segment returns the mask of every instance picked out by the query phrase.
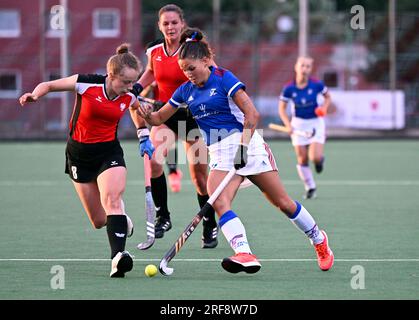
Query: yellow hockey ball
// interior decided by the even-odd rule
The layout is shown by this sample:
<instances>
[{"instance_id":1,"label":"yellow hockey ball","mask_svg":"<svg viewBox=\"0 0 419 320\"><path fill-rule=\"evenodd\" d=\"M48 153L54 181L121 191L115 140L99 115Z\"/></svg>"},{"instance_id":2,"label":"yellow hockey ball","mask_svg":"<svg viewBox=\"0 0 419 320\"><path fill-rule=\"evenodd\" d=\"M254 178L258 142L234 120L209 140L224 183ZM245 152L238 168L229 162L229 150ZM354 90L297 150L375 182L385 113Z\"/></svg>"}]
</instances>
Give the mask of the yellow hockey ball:
<instances>
[{"instance_id":1,"label":"yellow hockey ball","mask_svg":"<svg viewBox=\"0 0 419 320\"><path fill-rule=\"evenodd\" d=\"M156 275L158 270L156 266L152 264L150 264L145 267L145 275L148 277L152 277Z\"/></svg>"}]
</instances>

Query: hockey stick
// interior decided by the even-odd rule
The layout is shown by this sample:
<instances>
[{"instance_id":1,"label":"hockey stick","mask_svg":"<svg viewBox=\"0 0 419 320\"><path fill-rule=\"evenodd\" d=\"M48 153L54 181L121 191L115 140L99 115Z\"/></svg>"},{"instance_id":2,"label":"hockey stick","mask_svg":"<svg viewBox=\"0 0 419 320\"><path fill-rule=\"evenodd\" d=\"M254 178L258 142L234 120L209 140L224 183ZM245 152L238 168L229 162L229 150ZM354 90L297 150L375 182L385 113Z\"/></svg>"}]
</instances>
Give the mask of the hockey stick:
<instances>
[{"instance_id":1,"label":"hockey stick","mask_svg":"<svg viewBox=\"0 0 419 320\"><path fill-rule=\"evenodd\" d=\"M311 131L307 131L303 130L293 129L292 133L306 138L312 138L315 134L316 132L314 127ZM288 131L287 127L280 125L272 123L270 123L269 126L269 128L274 130L286 133L288 133Z\"/></svg>"},{"instance_id":2,"label":"hockey stick","mask_svg":"<svg viewBox=\"0 0 419 320\"><path fill-rule=\"evenodd\" d=\"M164 102L155 100L153 99L141 96L139 96L136 98L140 101L145 102L150 104L155 108L153 109L157 110L164 106L165 104Z\"/></svg>"},{"instance_id":3,"label":"hockey stick","mask_svg":"<svg viewBox=\"0 0 419 320\"><path fill-rule=\"evenodd\" d=\"M149 248L154 244L155 238L155 226L154 222L155 218L155 213L154 204L151 192L151 181L150 183L151 175L151 171L150 160L148 154L144 154L144 171L145 193L145 202L146 224L146 228L147 240L137 245L137 248L141 250L145 250Z\"/></svg>"},{"instance_id":4,"label":"hockey stick","mask_svg":"<svg viewBox=\"0 0 419 320\"><path fill-rule=\"evenodd\" d=\"M185 229L175 243L170 249L164 256L160 262L159 269L160 273L164 275L171 275L175 269L168 267L168 264L180 250L202 219L203 217L210 208L212 208L212 205L236 173L236 169L232 168L227 174L203 207L201 209L194 217L189 225Z\"/></svg>"},{"instance_id":5,"label":"hockey stick","mask_svg":"<svg viewBox=\"0 0 419 320\"><path fill-rule=\"evenodd\" d=\"M138 96L137 99L138 101L145 102L152 105L153 106L153 110L156 111L162 108L166 103L161 101L141 96ZM187 105L183 103L182 104L177 107L179 108L187 108Z\"/></svg>"}]
</instances>

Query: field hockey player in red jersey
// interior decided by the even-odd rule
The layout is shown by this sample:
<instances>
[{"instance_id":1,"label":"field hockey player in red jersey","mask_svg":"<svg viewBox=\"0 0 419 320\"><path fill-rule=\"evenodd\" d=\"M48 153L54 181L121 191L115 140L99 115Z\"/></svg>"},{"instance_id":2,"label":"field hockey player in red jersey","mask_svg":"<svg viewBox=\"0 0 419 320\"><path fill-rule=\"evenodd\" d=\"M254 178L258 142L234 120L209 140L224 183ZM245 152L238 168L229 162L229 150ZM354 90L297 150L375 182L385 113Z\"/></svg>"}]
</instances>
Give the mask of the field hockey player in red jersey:
<instances>
[{"instance_id":1,"label":"field hockey player in red jersey","mask_svg":"<svg viewBox=\"0 0 419 320\"><path fill-rule=\"evenodd\" d=\"M125 189L127 172L122 149L117 136L117 130L118 124L125 111L129 109L137 127L144 126L145 122L141 117L137 116L135 110L139 105L135 95L130 91L142 72L142 66L137 57L130 52L128 44L123 44L117 48L117 53L108 59L107 66L107 75L85 74L77 74L64 78L38 84L32 92L23 94L18 101L22 106L29 102L34 102L50 92L65 91L71 91L76 93L76 101L69 125L69 134L65 153L66 157L65 171L71 178L76 191L91 223L96 230L106 226L111 252L111 277L124 277L126 272L130 271L133 266L132 256L125 250L126 238L132 235L133 225L130 218L126 215L122 198ZM147 136L142 142L147 153L151 156L153 152L153 147Z\"/></svg>"}]
</instances>

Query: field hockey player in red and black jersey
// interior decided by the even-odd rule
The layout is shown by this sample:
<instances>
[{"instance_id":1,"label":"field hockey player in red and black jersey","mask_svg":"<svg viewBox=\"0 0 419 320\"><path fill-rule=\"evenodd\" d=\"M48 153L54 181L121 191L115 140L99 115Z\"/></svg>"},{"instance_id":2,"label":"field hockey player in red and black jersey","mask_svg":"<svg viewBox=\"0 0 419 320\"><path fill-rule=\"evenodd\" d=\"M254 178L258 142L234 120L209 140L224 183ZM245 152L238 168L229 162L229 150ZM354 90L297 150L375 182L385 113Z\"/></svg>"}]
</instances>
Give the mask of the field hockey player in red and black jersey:
<instances>
[{"instance_id":1,"label":"field hockey player in red and black jersey","mask_svg":"<svg viewBox=\"0 0 419 320\"><path fill-rule=\"evenodd\" d=\"M123 44L117 48L117 53L108 59L107 66L107 75L91 75L77 74L64 78L38 84L32 92L23 94L18 101L22 106L29 102L35 102L40 98L50 92L65 91L71 91L76 92L76 99L69 126L69 134L65 153L66 157L65 171L72 180L73 184L88 217L94 228L98 229L106 226L111 252L111 277L124 277L126 272L130 271L133 266L132 256L125 249L127 236L133 235L133 224L125 212L122 196L125 190L127 173L123 151L117 137L117 130L118 124L126 110L130 110L134 122L137 128L144 126L145 122L141 117L137 116L135 110L139 105L135 95L130 91L138 79L143 69L137 57L130 52L128 44ZM144 148L151 158L153 147L148 137L143 137Z\"/></svg>"}]
</instances>

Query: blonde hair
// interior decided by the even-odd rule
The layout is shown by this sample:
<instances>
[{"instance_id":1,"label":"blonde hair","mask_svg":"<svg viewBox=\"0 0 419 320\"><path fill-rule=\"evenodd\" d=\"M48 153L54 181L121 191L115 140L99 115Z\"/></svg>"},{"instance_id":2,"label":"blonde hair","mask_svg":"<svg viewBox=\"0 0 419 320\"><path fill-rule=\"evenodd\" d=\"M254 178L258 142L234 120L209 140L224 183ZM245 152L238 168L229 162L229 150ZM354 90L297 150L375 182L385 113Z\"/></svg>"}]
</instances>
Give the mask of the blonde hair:
<instances>
[{"instance_id":1,"label":"blonde hair","mask_svg":"<svg viewBox=\"0 0 419 320\"><path fill-rule=\"evenodd\" d=\"M123 68L126 67L136 70L140 73L143 69L142 65L138 58L129 50L130 45L127 43L122 43L116 50L116 54L112 56L108 59L107 66L107 72L116 75L120 74Z\"/></svg>"},{"instance_id":2,"label":"blonde hair","mask_svg":"<svg viewBox=\"0 0 419 320\"><path fill-rule=\"evenodd\" d=\"M314 59L312 57L308 56L304 55L306 56L299 56L296 61L296 65L297 64L301 61L299 60L307 60L311 63L315 62L314 61Z\"/></svg>"}]
</instances>

